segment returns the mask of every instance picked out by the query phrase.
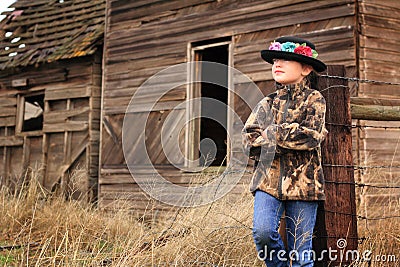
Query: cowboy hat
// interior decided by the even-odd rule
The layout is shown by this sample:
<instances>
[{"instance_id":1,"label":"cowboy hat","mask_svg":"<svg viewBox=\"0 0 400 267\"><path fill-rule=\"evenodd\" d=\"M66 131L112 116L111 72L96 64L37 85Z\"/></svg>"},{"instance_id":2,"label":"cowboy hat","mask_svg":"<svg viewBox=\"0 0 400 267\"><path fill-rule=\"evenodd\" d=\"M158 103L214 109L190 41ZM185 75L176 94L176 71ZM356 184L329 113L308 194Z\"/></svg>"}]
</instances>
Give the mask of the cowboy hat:
<instances>
[{"instance_id":1,"label":"cowboy hat","mask_svg":"<svg viewBox=\"0 0 400 267\"><path fill-rule=\"evenodd\" d=\"M309 41L298 37L289 36L285 37L281 37L273 41L267 50L261 50L261 56L267 63L273 64L273 59L282 59L291 60L306 64L312 66L315 71L320 72L326 70L326 65L321 61L317 59L318 54L315 49L315 45Z\"/></svg>"}]
</instances>

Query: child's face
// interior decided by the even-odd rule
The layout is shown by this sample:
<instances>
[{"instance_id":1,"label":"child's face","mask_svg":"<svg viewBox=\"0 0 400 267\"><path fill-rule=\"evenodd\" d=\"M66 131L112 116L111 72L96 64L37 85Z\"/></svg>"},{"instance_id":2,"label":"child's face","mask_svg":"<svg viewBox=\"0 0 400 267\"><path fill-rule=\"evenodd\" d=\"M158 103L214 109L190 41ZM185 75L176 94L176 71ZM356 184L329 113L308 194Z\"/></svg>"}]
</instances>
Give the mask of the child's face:
<instances>
[{"instance_id":1,"label":"child's face","mask_svg":"<svg viewBox=\"0 0 400 267\"><path fill-rule=\"evenodd\" d=\"M272 74L275 81L284 85L293 84L301 82L305 76L306 76L312 71L312 67L308 65L302 64L296 61L287 60L281 59L275 59L272 67Z\"/></svg>"}]
</instances>

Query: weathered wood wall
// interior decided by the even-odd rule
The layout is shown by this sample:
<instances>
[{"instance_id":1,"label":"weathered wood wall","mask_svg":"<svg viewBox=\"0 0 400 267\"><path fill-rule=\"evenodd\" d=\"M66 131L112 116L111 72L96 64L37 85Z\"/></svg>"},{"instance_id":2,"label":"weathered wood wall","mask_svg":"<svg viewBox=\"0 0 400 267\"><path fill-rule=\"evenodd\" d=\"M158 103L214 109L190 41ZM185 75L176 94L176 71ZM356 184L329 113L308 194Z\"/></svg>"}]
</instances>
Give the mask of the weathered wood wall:
<instances>
[{"instance_id":1,"label":"weathered wood wall","mask_svg":"<svg viewBox=\"0 0 400 267\"><path fill-rule=\"evenodd\" d=\"M95 56L90 56L72 60L65 60L36 67L32 66L17 70L9 69L0 75L0 156L1 184L10 186L14 186L24 174L27 167L37 168L43 175L43 185L50 190L59 185L65 189L69 189L72 185L77 190L76 194L89 192L94 189L93 195L97 193L97 186L99 143L101 83L101 68L102 58L99 51ZM34 93L44 94L43 130L21 132L18 128L23 116L23 103L19 100L24 96L28 96ZM28 86L19 88L12 87L12 80L24 79L28 81ZM77 181L69 180L73 176Z\"/></svg>"},{"instance_id":2,"label":"weathered wood wall","mask_svg":"<svg viewBox=\"0 0 400 267\"><path fill-rule=\"evenodd\" d=\"M400 2L392 0L381 1L375 0L358 0L359 9L358 17L359 25L359 78L364 79L382 81L393 83L400 83L398 72L400 65L399 61L398 44L400 40L399 28ZM398 149L400 134L400 121L382 121L358 120L353 123L370 126L353 130L356 135L354 147L354 151L357 151L356 164L363 166L393 166L392 168L372 169L361 170L358 178L361 183L373 184L380 186L388 186L399 185L400 181L399 177L400 171L398 167L400 160ZM363 215L371 217L379 217L383 214L390 215L396 212L394 203L400 198L399 191L394 189L363 188L361 192L361 207L360 211L364 211ZM358 83L358 97L400 99L400 85L369 83ZM372 207L380 207L376 209Z\"/></svg>"},{"instance_id":3,"label":"weathered wood wall","mask_svg":"<svg viewBox=\"0 0 400 267\"><path fill-rule=\"evenodd\" d=\"M345 65L348 72L353 74L356 67L355 32L355 16L356 8L355 1L350 0L330 1L304 1L300 0L276 1L244 1L234 0L224 1L202 0L180 1L134 1L108 0L106 7L105 57L102 136L99 187L100 206L111 208L115 200L124 196L122 201L130 207L137 209L146 209L146 202L143 194L133 180L125 164L122 148L122 125L124 113L131 98L141 84L154 74L172 65L190 61L190 44L215 38L228 38L231 42L232 48L231 52L232 66L250 77L260 87L265 95L273 90L270 66L260 59L259 51L266 48L273 38L283 35L298 35L312 40L317 46L321 59L328 64L338 64ZM147 137L148 147L156 147L160 139L158 129L162 126L165 114L177 104L187 99L186 88L182 87L163 97L162 108L164 116L158 111L151 114L150 119L155 130ZM161 151L157 150L153 155L159 170L183 184L190 182L191 176L168 165ZM251 110L236 95L231 105L242 120L246 119ZM246 90L247 86L237 86L234 90ZM142 108L149 104L143 96ZM236 136L240 133L240 129L232 129ZM137 109L137 119L140 120L140 108ZM182 109L182 114L189 111Z\"/></svg>"}]
</instances>

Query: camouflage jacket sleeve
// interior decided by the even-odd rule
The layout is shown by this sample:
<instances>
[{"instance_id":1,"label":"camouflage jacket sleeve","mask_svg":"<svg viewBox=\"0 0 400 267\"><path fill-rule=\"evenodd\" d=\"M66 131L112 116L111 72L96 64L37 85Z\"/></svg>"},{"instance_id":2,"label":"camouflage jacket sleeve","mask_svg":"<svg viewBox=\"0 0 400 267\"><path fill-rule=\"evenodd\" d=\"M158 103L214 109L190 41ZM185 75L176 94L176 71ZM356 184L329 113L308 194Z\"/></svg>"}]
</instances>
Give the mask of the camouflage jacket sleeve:
<instances>
[{"instance_id":1,"label":"camouflage jacket sleeve","mask_svg":"<svg viewBox=\"0 0 400 267\"><path fill-rule=\"evenodd\" d=\"M262 137L262 133L267 127L267 126L273 122L273 118L270 111L271 97L266 97L261 100L253 110L248 118L242 131L242 141L245 152L250 158L258 160L261 152L261 146L268 145L275 146L274 138L271 138L271 140L266 140Z\"/></svg>"},{"instance_id":2,"label":"camouflage jacket sleeve","mask_svg":"<svg viewBox=\"0 0 400 267\"><path fill-rule=\"evenodd\" d=\"M276 140L278 146L288 149L297 150L312 150L319 146L324 139L327 133L325 126L325 121L326 103L324 98L320 92L315 91L309 95L304 106L304 111L306 114L305 119L299 123L296 122L290 123L285 122L270 129L275 132Z\"/></svg>"}]
</instances>

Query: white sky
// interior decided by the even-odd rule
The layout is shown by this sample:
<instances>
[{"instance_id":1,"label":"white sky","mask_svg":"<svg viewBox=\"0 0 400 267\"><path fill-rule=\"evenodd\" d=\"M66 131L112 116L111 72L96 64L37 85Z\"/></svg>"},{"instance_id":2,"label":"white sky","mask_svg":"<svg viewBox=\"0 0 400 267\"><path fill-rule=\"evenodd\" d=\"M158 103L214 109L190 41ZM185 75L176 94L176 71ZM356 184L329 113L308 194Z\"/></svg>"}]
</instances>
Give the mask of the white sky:
<instances>
[{"instance_id":1,"label":"white sky","mask_svg":"<svg viewBox=\"0 0 400 267\"><path fill-rule=\"evenodd\" d=\"M17 0L0 0L0 13L6 10L7 10L7 9L10 5L16 1ZM0 16L0 20L1 20L5 17L1 15Z\"/></svg>"}]
</instances>

